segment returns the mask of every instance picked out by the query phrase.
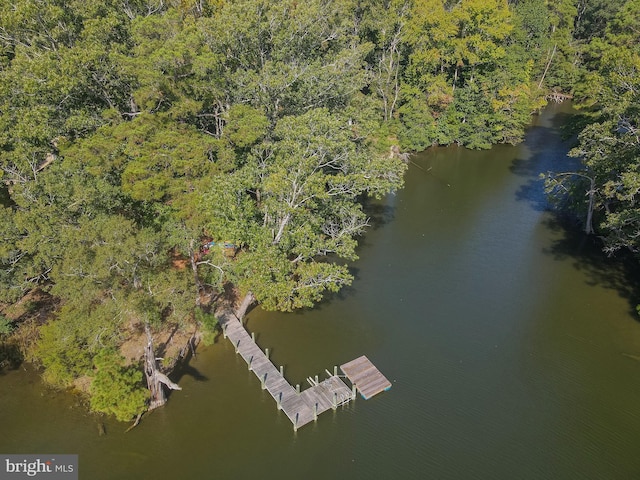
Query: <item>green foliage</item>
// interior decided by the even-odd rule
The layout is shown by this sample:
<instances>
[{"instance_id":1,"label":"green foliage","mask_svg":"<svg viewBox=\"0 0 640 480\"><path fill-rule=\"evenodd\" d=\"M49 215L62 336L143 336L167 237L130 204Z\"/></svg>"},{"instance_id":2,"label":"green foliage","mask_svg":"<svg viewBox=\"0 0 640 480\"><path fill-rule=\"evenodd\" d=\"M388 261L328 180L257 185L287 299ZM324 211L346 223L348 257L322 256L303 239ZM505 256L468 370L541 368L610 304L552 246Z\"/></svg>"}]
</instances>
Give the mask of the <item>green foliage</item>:
<instances>
[{"instance_id":1,"label":"green foliage","mask_svg":"<svg viewBox=\"0 0 640 480\"><path fill-rule=\"evenodd\" d=\"M549 34L550 41L544 59L545 68L549 67L543 83L550 89L565 91L572 89L578 79L579 51L579 45L574 38L574 31L575 19L578 13L576 0L548 0L548 5L551 28Z\"/></svg>"},{"instance_id":2,"label":"green foliage","mask_svg":"<svg viewBox=\"0 0 640 480\"><path fill-rule=\"evenodd\" d=\"M550 16L546 0L526 0L517 2L514 9L514 21L515 27L511 36L513 43L510 51L516 53L521 60L525 62L529 60L533 62L532 79L541 79L553 47L550 34L552 28Z\"/></svg>"},{"instance_id":3,"label":"green foliage","mask_svg":"<svg viewBox=\"0 0 640 480\"><path fill-rule=\"evenodd\" d=\"M403 77L401 104L398 109L402 125L399 136L404 147L418 150L435 143L441 144L456 143L472 148L487 148L496 143L518 143L522 138L531 114L543 105L543 92L532 88L534 78L544 70L543 55L548 46L550 25L548 9L542 0L528 0L517 4L513 12L504 1L486 1L460 2L450 6L437 0L421 0L412 3L411 12L403 37L408 45L408 64Z\"/></svg>"},{"instance_id":4,"label":"green foliage","mask_svg":"<svg viewBox=\"0 0 640 480\"><path fill-rule=\"evenodd\" d=\"M575 37L579 39L589 41L596 37L603 37L607 27L619 10L626 2L625 0L582 0L579 4L578 13L575 24Z\"/></svg>"},{"instance_id":5,"label":"green foliage","mask_svg":"<svg viewBox=\"0 0 640 480\"><path fill-rule=\"evenodd\" d=\"M331 291L350 282L351 278L344 266L317 260L328 255L355 260L356 237L368 224L358 201L359 195L381 196L400 186L405 165L399 160L386 158L374 152L369 143L354 137L353 124L339 114L333 114L326 109L314 109L300 115L284 117L277 123L269 141L254 149L246 164L228 176L212 182L213 189L206 194L202 207L210 220L206 229L220 239L230 240L244 249L233 264L228 266L228 275L243 289L252 291L265 308L288 310L311 305L320 298L323 291Z\"/></svg>"},{"instance_id":6,"label":"green foliage","mask_svg":"<svg viewBox=\"0 0 640 480\"><path fill-rule=\"evenodd\" d=\"M415 87L406 86L403 90L404 103L398 110L399 115L402 127L399 133L399 139L404 148L414 151L421 151L432 145L438 143L437 128L437 121L432 108L428 105L428 97Z\"/></svg>"},{"instance_id":7,"label":"green foliage","mask_svg":"<svg viewBox=\"0 0 640 480\"><path fill-rule=\"evenodd\" d=\"M505 1L497 0L473 0L457 4L450 10L446 10L440 1L422 0L414 3L412 19L408 29L407 40L413 50L409 58L411 65L410 75L417 81L426 74L433 74L438 71L445 72L453 87L464 85L465 81L471 79L477 71L493 65L506 54L502 42L512 30L511 14Z\"/></svg>"},{"instance_id":8,"label":"green foliage","mask_svg":"<svg viewBox=\"0 0 640 480\"><path fill-rule=\"evenodd\" d=\"M139 368L133 367L125 367L123 363L124 359L113 350L103 349L94 357L94 365L95 369L90 388L90 404L93 411L114 415L118 421L128 421L145 411L148 397L148 391L142 384L143 375Z\"/></svg>"},{"instance_id":9,"label":"green foliage","mask_svg":"<svg viewBox=\"0 0 640 480\"><path fill-rule=\"evenodd\" d=\"M214 343L218 323L218 319L211 313L206 312L198 307L195 312L196 321L202 326L203 334L203 343L208 346Z\"/></svg>"},{"instance_id":10,"label":"green foliage","mask_svg":"<svg viewBox=\"0 0 640 480\"><path fill-rule=\"evenodd\" d=\"M269 124L267 117L258 110L247 105L238 104L231 107L227 113L225 133L232 145L239 148L245 148L254 145L266 135Z\"/></svg>"},{"instance_id":11,"label":"green foliage","mask_svg":"<svg viewBox=\"0 0 640 480\"><path fill-rule=\"evenodd\" d=\"M0 2L0 28L3 32L0 43L8 61L5 68L0 69L0 124L3 132L0 136L0 167L7 179L20 183L36 178L47 154L55 154L58 142L63 138L74 138L88 134L104 122L99 112L107 107L122 108L127 99L123 81L117 74L112 62L113 53L127 49L126 18L121 8L115 8L114 2L104 8L89 8L82 2L26 1L18 6L10 2Z\"/></svg>"},{"instance_id":12,"label":"green foliage","mask_svg":"<svg viewBox=\"0 0 640 480\"><path fill-rule=\"evenodd\" d=\"M218 14L203 24L206 42L215 56L226 59L221 74L227 84L233 86L228 95L237 103L246 103L265 113L272 123L281 116L296 114L315 107L343 108L353 94L365 86L367 75L364 69L364 58L369 49L368 45L360 43L348 23L350 2L310 0L304 3L268 1L243 0L231 2L225 2Z\"/></svg>"},{"instance_id":13,"label":"green foliage","mask_svg":"<svg viewBox=\"0 0 640 480\"><path fill-rule=\"evenodd\" d=\"M91 373L93 356L102 349L115 347L120 342L120 322L118 318L119 313L112 302L91 306L84 304L83 299L79 298L76 305L72 304L65 305L58 313L57 319L40 328L40 337L34 353L45 369L43 376L47 382L60 387L69 387L75 378Z\"/></svg>"},{"instance_id":14,"label":"green foliage","mask_svg":"<svg viewBox=\"0 0 640 480\"><path fill-rule=\"evenodd\" d=\"M10 334L13 329L12 324L12 322L4 316L5 315L0 314L0 338L1 336Z\"/></svg>"}]
</instances>

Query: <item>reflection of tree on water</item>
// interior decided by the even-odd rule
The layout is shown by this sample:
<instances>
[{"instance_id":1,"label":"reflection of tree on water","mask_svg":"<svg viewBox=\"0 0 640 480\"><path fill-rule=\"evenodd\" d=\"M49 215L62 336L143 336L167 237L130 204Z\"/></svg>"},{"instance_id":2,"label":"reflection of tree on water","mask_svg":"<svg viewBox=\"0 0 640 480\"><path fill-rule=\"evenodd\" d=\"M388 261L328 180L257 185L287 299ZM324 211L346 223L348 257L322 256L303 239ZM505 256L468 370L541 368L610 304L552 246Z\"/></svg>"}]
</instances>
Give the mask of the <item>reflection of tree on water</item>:
<instances>
[{"instance_id":1,"label":"reflection of tree on water","mask_svg":"<svg viewBox=\"0 0 640 480\"><path fill-rule=\"evenodd\" d=\"M585 273L588 279L588 284L614 290L629 302L629 313L636 319L638 314L637 307L640 302L640 266L632 253L626 250L621 250L610 256L605 255L602 250L603 245L600 239L592 236L588 236L571 224L555 216L544 221L546 227L553 231L563 233L562 238L553 242L550 248L545 249L545 253L553 256L556 260L563 261L568 259L573 261L574 268Z\"/></svg>"},{"instance_id":2,"label":"reflection of tree on water","mask_svg":"<svg viewBox=\"0 0 640 480\"><path fill-rule=\"evenodd\" d=\"M561 199L564 203L568 204L567 196L569 196L576 190L581 191L580 185L572 181L573 176L584 180L588 180L588 186L585 195L588 199L586 211L586 217L584 221L584 233L588 235L595 233L593 227L594 202L597 191L595 184L595 177L577 172L570 172L554 173L550 172L545 175L541 175L541 178L545 178L545 190L554 200Z\"/></svg>"}]
</instances>

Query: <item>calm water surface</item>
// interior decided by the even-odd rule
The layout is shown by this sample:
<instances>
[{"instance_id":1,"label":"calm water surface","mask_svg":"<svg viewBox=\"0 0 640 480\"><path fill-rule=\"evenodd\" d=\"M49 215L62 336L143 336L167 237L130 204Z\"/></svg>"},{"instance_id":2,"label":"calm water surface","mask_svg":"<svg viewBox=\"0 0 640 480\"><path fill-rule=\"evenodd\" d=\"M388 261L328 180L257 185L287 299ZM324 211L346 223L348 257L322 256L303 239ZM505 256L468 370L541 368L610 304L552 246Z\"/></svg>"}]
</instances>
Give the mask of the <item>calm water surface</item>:
<instances>
[{"instance_id":1,"label":"calm water surface","mask_svg":"<svg viewBox=\"0 0 640 480\"><path fill-rule=\"evenodd\" d=\"M556 128L569 117L558 106L536 119L524 145L472 152L457 148L435 149L413 158L404 190L371 208L376 225L362 241L354 286L314 310L290 315L251 311L248 322L262 347L271 347L274 363L285 365L285 375L294 384L365 353L393 383L393 389L366 402L360 398L294 433L289 422L225 340L202 350L179 381L184 390L173 394L167 406L149 416L139 427L125 434L126 425L106 421L107 435L98 435L98 417L89 414L69 395L45 390L36 374L23 368L0 375L0 453L79 453L82 479L300 479L544 479L640 479L640 381L640 325L632 313L638 296L631 286L639 279L620 262L604 260L590 242L559 227L545 211L538 173L564 166L567 147Z\"/></svg>"}]
</instances>

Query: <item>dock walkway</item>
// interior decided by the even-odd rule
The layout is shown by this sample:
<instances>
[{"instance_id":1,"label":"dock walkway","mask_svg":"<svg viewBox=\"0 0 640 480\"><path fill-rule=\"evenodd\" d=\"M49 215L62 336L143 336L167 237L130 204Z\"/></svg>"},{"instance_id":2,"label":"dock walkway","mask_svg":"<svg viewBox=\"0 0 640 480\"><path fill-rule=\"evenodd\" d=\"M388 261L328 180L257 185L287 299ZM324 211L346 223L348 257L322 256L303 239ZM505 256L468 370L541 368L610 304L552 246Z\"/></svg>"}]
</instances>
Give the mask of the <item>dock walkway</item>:
<instances>
[{"instance_id":1,"label":"dock walkway","mask_svg":"<svg viewBox=\"0 0 640 480\"><path fill-rule=\"evenodd\" d=\"M222 328L224 336L230 340L236 350L246 362L249 368L261 382L261 387L267 390L274 399L279 409L283 411L293 424L294 430L315 420L319 414L355 399L355 391L350 388L336 375L332 375L324 381L317 383L310 388L300 392L286 381L281 370L276 368L265 353L261 350L236 316L230 313L220 315L219 322Z\"/></svg>"}]
</instances>

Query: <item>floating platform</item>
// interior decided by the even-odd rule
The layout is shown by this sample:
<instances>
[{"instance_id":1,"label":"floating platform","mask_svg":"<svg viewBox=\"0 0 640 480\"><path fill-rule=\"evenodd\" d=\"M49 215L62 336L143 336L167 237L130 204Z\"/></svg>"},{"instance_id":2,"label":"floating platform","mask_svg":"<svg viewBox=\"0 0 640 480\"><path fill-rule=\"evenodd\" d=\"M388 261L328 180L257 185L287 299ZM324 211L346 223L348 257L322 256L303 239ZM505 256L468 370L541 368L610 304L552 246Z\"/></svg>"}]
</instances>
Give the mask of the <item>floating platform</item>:
<instances>
[{"instance_id":1,"label":"floating platform","mask_svg":"<svg viewBox=\"0 0 640 480\"><path fill-rule=\"evenodd\" d=\"M364 399L368 399L383 391L389 390L393 384L377 369L367 357L364 355L356 359L340 366L341 370L356 388Z\"/></svg>"}]
</instances>

